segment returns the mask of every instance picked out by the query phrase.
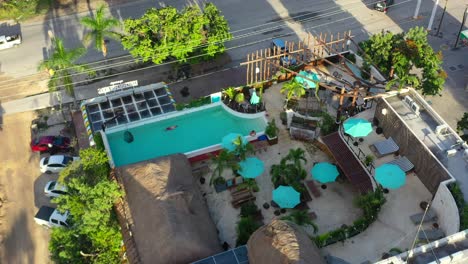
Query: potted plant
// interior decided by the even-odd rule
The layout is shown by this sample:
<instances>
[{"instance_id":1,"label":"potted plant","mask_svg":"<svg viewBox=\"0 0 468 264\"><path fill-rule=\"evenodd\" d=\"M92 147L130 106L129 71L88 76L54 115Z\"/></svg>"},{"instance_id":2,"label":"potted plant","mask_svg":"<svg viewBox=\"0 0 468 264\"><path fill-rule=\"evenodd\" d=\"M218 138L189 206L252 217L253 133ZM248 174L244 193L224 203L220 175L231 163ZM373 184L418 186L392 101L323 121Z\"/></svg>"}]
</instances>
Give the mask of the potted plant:
<instances>
[{"instance_id":1,"label":"potted plant","mask_svg":"<svg viewBox=\"0 0 468 264\"><path fill-rule=\"evenodd\" d=\"M374 157L371 155L367 155L365 158L365 162L366 166L370 166L373 162L374 161Z\"/></svg>"},{"instance_id":2,"label":"potted plant","mask_svg":"<svg viewBox=\"0 0 468 264\"><path fill-rule=\"evenodd\" d=\"M268 122L267 126L265 129L265 133L267 137L269 145L273 145L278 143L278 137L277 132L278 134L278 129L275 122L275 119L273 119L269 122Z\"/></svg>"}]
</instances>

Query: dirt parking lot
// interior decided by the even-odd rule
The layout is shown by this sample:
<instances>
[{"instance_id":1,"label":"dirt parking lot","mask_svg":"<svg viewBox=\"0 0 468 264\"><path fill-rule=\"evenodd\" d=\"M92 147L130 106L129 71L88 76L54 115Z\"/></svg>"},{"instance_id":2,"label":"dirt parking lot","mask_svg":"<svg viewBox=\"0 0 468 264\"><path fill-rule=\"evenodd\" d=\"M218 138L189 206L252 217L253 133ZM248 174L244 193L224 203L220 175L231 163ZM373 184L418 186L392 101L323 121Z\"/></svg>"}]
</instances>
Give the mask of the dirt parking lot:
<instances>
[{"instance_id":1,"label":"dirt parking lot","mask_svg":"<svg viewBox=\"0 0 468 264\"><path fill-rule=\"evenodd\" d=\"M50 263L48 249L49 231L35 224L33 217L40 206L49 204L49 199L41 193L47 181L57 177L57 175L41 175L39 168L39 154L30 151L29 144L31 139L30 128L31 121L36 117L34 112L3 116L3 127L0 131L0 142L2 151L0 151L0 197L2 201L0 209L0 263L14 264L19 263Z\"/></svg>"}]
</instances>

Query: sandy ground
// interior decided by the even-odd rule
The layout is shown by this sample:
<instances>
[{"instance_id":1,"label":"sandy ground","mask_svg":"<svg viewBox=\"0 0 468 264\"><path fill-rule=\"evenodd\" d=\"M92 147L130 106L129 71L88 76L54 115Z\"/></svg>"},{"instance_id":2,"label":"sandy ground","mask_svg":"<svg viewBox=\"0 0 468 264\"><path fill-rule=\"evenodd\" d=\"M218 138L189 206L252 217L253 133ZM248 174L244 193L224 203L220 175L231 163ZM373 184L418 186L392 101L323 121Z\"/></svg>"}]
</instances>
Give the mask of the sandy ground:
<instances>
[{"instance_id":1,"label":"sandy ground","mask_svg":"<svg viewBox=\"0 0 468 264\"><path fill-rule=\"evenodd\" d=\"M0 140L2 147L0 154L0 192L4 202L0 210L0 263L49 263L48 243L49 235L48 231L35 224L33 218L40 205L48 204L48 199L40 192L47 180L38 170L39 155L30 151L29 144L31 138L29 126L31 121L36 115L32 112L3 116L3 127L0 131Z\"/></svg>"}]
</instances>

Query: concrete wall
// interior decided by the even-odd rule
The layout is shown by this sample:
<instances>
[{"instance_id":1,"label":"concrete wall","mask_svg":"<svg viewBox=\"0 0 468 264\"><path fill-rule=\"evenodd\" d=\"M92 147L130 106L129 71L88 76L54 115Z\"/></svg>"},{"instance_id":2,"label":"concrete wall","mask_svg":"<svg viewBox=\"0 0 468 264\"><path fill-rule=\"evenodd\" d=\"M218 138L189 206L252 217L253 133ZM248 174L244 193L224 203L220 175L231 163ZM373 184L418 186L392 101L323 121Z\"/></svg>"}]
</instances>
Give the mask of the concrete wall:
<instances>
[{"instance_id":1,"label":"concrete wall","mask_svg":"<svg viewBox=\"0 0 468 264\"><path fill-rule=\"evenodd\" d=\"M399 154L402 156L406 156L415 166L415 171L418 177L421 181L432 194L435 194L438 188L440 183L451 178L448 172L432 153L412 132L406 124L393 109L388 102L382 98L378 98L375 115L379 122L379 127L383 127L383 133L387 138L392 137L398 145L400 149ZM381 112L383 108L387 109L387 113L385 115Z\"/></svg>"},{"instance_id":2,"label":"concrete wall","mask_svg":"<svg viewBox=\"0 0 468 264\"><path fill-rule=\"evenodd\" d=\"M444 184L440 184L438 189L432 202L431 208L435 210L437 213L439 227L444 231L447 236L453 235L459 231L460 227L460 222L458 210L457 206L453 197L448 187Z\"/></svg>"}]
</instances>

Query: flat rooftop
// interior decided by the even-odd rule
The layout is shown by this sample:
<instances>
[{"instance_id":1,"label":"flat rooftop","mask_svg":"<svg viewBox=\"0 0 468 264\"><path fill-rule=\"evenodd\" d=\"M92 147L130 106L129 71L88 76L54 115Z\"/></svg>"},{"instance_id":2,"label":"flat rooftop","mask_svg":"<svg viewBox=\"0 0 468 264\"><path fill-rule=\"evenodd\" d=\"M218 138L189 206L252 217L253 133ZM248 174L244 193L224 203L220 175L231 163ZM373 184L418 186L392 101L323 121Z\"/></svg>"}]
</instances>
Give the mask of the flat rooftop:
<instances>
[{"instance_id":1,"label":"flat rooftop","mask_svg":"<svg viewBox=\"0 0 468 264\"><path fill-rule=\"evenodd\" d=\"M443 119L439 117L433 109L425 102L423 98L413 92L411 92L398 96L390 96L384 98L404 121L417 138L421 140L440 162L461 185L465 196L465 200L468 200L468 178L465 176L468 175L468 164L463 158L463 154L465 150L460 139L448 126ZM415 114L404 100L407 95L411 97L416 102L420 108L419 115ZM437 129L445 126L447 127L437 134ZM447 151L453 152L449 156Z\"/></svg>"}]
</instances>

